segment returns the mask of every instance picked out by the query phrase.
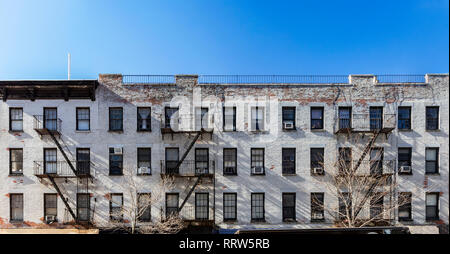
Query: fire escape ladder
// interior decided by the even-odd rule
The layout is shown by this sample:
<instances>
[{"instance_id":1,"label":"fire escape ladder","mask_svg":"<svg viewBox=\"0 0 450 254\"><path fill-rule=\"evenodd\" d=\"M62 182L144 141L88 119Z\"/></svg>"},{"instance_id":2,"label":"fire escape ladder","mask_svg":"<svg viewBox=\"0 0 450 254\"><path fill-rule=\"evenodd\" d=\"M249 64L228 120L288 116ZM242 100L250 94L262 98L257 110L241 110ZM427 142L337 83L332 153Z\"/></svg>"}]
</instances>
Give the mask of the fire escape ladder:
<instances>
[{"instance_id":1,"label":"fire escape ladder","mask_svg":"<svg viewBox=\"0 0 450 254\"><path fill-rule=\"evenodd\" d=\"M57 146L59 150L62 154L65 159L73 172L75 175L76 176L78 175L76 170L72 163L69 159L66 153L61 145L55 136L52 132L49 132L50 135L52 139Z\"/></svg>"},{"instance_id":2,"label":"fire escape ladder","mask_svg":"<svg viewBox=\"0 0 450 254\"><path fill-rule=\"evenodd\" d=\"M364 148L363 152L361 156L357 162L353 169L353 172L356 172L359 167L368 153L375 142L380 133L381 130L377 130L374 134L373 136L365 148Z\"/></svg>"},{"instance_id":3,"label":"fire escape ladder","mask_svg":"<svg viewBox=\"0 0 450 254\"><path fill-rule=\"evenodd\" d=\"M190 143L186 150L179 161L174 170L177 171L188 154L202 133L202 131L199 131L194 138Z\"/></svg>"},{"instance_id":4,"label":"fire escape ladder","mask_svg":"<svg viewBox=\"0 0 450 254\"><path fill-rule=\"evenodd\" d=\"M61 198L64 204L71 215L74 219L76 222L77 220L77 218L75 214L71 208L63 194L60 189L56 183L54 179L51 175L48 175L48 177L50 181L53 185L58 194Z\"/></svg>"},{"instance_id":5,"label":"fire escape ladder","mask_svg":"<svg viewBox=\"0 0 450 254\"><path fill-rule=\"evenodd\" d=\"M192 194L194 190L199 183L201 179L201 176L198 176L197 179L192 187L188 193L186 197L183 201L178 210L179 211L181 211L187 201Z\"/></svg>"}]
</instances>

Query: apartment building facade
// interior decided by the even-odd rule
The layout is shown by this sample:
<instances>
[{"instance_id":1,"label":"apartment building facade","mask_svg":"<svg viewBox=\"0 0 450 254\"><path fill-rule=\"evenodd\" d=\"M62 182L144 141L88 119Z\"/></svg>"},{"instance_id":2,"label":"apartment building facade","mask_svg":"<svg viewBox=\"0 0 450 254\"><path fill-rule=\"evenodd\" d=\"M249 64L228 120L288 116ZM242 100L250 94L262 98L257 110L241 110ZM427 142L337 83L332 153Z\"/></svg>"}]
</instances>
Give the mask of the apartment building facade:
<instances>
[{"instance_id":1,"label":"apartment building facade","mask_svg":"<svg viewBox=\"0 0 450 254\"><path fill-rule=\"evenodd\" d=\"M347 76L209 76L187 75L165 76L139 76L115 74L100 74L98 80L48 81L0 81L0 88L0 178L0 228L24 228L72 227L85 221L98 228L108 224L114 211L130 201L128 184L123 180L128 175L140 186L138 193L153 194L165 175L175 176L175 186L166 192L163 197L146 212L144 223L159 220L172 211L178 211L184 220L194 225L212 225L226 229L255 228L293 228L330 227L335 223L333 217L311 200L319 200L325 206L339 206L339 201L323 183L339 153L344 148L363 152L363 158L350 159L367 166L375 160L383 160L384 170L391 170L396 180L395 192L410 195L410 202L394 210L392 223L399 225L448 225L449 211L448 139L449 123L448 74L429 74L422 76L351 75ZM382 158L371 157L373 147L381 151Z\"/></svg>"}]
</instances>

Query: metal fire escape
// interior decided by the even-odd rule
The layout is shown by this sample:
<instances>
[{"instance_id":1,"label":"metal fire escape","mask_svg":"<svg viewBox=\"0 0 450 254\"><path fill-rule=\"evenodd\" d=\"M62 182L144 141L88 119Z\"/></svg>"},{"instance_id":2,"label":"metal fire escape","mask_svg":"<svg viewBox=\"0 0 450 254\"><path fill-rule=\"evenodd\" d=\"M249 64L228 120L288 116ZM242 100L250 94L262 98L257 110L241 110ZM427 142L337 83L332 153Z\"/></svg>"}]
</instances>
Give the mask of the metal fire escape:
<instances>
[{"instance_id":1,"label":"metal fire escape","mask_svg":"<svg viewBox=\"0 0 450 254\"><path fill-rule=\"evenodd\" d=\"M34 175L43 179L48 178L63 202L67 210L76 223L81 223L77 216L77 215L70 206L67 198L57 183L55 179L62 178L67 182L67 178L76 178L77 184L76 192L80 194L80 189L79 180L86 188L85 193L89 193L89 180L92 180L92 176L90 172L91 168L91 162L85 162L71 161L68 156L67 152L70 152L61 137L61 120L57 118L47 119L46 115L34 115L34 130L40 135L41 139L45 136L49 136L59 151L63 156L65 161L48 161L45 157L43 161L34 161ZM64 147L68 150L65 151ZM76 168L74 165L76 162Z\"/></svg>"},{"instance_id":2,"label":"metal fire escape","mask_svg":"<svg viewBox=\"0 0 450 254\"><path fill-rule=\"evenodd\" d=\"M387 141L389 135L395 128L396 114L382 114L353 114L352 117L344 119L338 119L337 125L335 127L335 134L340 135L345 134L349 139L352 134L358 134L367 135L369 139L362 152L359 158L351 169L351 173L355 173L361 166L364 162L366 157L372 150L376 141L380 134L384 134ZM374 181L369 187L354 215L356 218L361 211L363 206L367 202L370 197L370 195L378 185L377 181ZM391 182L390 187L392 196L392 186L395 182L395 167L392 162L390 167L392 167L393 172L378 174L373 174L373 176L378 178L389 177ZM391 195L390 202L394 201ZM391 179L393 175L394 180Z\"/></svg>"}]
</instances>

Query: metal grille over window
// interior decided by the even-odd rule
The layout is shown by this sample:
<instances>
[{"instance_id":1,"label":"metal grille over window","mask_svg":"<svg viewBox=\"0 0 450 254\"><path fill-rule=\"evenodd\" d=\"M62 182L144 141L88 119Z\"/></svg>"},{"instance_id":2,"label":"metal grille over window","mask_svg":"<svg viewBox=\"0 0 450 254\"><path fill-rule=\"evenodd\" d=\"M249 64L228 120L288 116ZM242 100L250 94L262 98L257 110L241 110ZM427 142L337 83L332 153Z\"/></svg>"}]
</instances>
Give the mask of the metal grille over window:
<instances>
[{"instance_id":1,"label":"metal grille over window","mask_svg":"<svg viewBox=\"0 0 450 254\"><path fill-rule=\"evenodd\" d=\"M351 128L351 108L349 107L342 107L340 108L339 109L339 129L346 129Z\"/></svg>"}]
</instances>

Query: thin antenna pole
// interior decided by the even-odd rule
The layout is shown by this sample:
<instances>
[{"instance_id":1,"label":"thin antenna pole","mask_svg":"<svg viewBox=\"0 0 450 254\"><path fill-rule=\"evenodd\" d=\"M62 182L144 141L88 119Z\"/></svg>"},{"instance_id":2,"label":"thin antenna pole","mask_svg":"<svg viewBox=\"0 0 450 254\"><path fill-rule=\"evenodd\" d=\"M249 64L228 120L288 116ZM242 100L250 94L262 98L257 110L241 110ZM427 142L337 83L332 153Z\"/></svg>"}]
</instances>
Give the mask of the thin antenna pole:
<instances>
[{"instance_id":1,"label":"thin antenna pole","mask_svg":"<svg viewBox=\"0 0 450 254\"><path fill-rule=\"evenodd\" d=\"M70 76L71 72L70 74L71 68L71 56L69 52L68 55L68 80L70 80Z\"/></svg>"}]
</instances>

